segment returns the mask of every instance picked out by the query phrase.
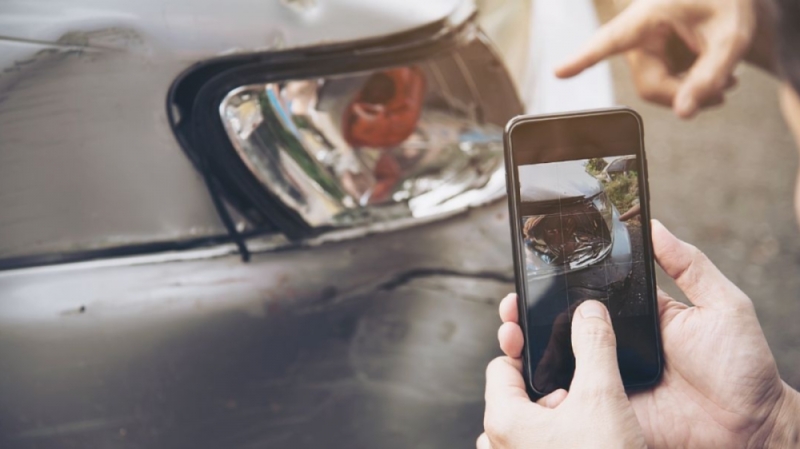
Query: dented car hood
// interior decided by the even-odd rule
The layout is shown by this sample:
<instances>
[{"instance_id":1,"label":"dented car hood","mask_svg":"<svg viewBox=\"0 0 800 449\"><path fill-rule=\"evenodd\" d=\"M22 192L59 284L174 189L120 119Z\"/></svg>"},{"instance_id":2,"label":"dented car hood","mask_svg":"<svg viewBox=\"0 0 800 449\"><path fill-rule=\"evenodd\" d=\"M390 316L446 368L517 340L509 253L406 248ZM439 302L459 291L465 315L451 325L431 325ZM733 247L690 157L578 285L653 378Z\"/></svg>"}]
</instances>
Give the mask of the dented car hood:
<instances>
[{"instance_id":1,"label":"dented car hood","mask_svg":"<svg viewBox=\"0 0 800 449\"><path fill-rule=\"evenodd\" d=\"M550 163L519 166L518 170L522 202L535 202L578 197L592 197L602 191L602 186L598 180L585 171L585 161L570 161L568 162Z\"/></svg>"}]
</instances>

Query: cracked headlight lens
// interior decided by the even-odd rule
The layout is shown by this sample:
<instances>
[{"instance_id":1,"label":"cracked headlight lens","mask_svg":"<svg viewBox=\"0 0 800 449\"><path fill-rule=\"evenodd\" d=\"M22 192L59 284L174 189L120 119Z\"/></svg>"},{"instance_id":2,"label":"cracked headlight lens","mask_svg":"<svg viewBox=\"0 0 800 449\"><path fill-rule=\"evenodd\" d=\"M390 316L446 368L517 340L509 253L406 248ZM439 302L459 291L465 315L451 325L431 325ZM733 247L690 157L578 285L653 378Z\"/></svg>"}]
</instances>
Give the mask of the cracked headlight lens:
<instances>
[{"instance_id":1,"label":"cracked headlight lens","mask_svg":"<svg viewBox=\"0 0 800 449\"><path fill-rule=\"evenodd\" d=\"M611 231L613 224L613 207L604 191L588 199L581 199L562 205L560 213L525 217L522 226L526 251L529 255L530 270L536 275L550 275L581 269L597 263L609 254L613 245L613 235Z\"/></svg>"},{"instance_id":2,"label":"cracked headlight lens","mask_svg":"<svg viewBox=\"0 0 800 449\"><path fill-rule=\"evenodd\" d=\"M400 66L311 78L287 80L242 86L230 92L221 103L219 112L232 146L251 174L286 207L312 227L341 227L408 217L417 218L441 214L501 196L504 191L502 143L503 126L510 117L522 111L512 83L503 66L479 34L468 44L446 54Z\"/></svg>"}]
</instances>

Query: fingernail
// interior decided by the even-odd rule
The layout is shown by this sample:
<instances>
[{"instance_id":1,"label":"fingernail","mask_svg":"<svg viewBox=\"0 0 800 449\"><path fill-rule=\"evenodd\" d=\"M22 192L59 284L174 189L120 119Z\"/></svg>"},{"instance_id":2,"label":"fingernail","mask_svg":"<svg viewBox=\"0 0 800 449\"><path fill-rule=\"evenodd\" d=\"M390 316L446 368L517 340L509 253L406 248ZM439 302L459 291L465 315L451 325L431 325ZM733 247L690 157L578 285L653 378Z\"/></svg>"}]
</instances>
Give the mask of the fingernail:
<instances>
[{"instance_id":1,"label":"fingernail","mask_svg":"<svg viewBox=\"0 0 800 449\"><path fill-rule=\"evenodd\" d=\"M580 313L583 318L600 318L607 321L607 313L605 307L600 303L596 301L590 300L581 304L580 309Z\"/></svg>"}]
</instances>

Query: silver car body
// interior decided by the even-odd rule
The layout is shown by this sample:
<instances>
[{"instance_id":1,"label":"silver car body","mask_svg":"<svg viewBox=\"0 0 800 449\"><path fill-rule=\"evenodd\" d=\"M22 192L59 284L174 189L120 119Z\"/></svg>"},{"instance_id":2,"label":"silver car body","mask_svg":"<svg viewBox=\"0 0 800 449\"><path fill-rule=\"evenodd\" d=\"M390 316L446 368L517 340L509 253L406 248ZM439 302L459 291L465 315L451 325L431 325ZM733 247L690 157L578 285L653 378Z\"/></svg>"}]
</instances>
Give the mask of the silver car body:
<instances>
[{"instance_id":1,"label":"silver car body","mask_svg":"<svg viewBox=\"0 0 800 449\"><path fill-rule=\"evenodd\" d=\"M522 202L530 202L549 201L568 198L591 198L603 191L603 187L600 181L586 172L585 163L581 161L559 162L557 169L552 165L542 164L523 166L519 167L520 185L520 197ZM633 259L630 236L626 227L619 219L619 212L612 204L612 239L613 245L610 252L606 257L610 263L605 269L608 284L616 284L625 281L630 273L630 265ZM534 274L530 274L529 281L535 281L538 277Z\"/></svg>"},{"instance_id":2,"label":"silver car body","mask_svg":"<svg viewBox=\"0 0 800 449\"><path fill-rule=\"evenodd\" d=\"M254 254L250 264L241 263L233 244L67 263L39 258L41 265L7 269L0 274L0 447L318 447L336 439L354 447L418 447L420 431L436 424L425 441L436 447L459 446L475 429L456 426L441 433L442 423L461 419L455 410L467 409L472 423L482 403L482 367L495 349L492 299L510 288L512 277L506 204L469 204L452 216L378 224L368 229L344 230L293 244L278 236L252 238L248 243ZM225 234L199 174L178 145L167 120L166 95L175 78L193 64L223 55L305 47L379 37L437 23L444 27L464 21L474 10L471 2L406 0L161 1L11 0L0 5L0 259L15 261L34 255L91 250L158 241ZM528 113L610 106L612 96L607 67L601 66L568 83L557 84L549 69L564 52L573 50L598 26L590 0L515 2L511 6L485 0L479 22L509 60ZM531 30L522 45L507 24L519 19ZM441 364L419 363L435 353L445 354ZM389 439L397 427L414 430Z\"/></svg>"}]
</instances>

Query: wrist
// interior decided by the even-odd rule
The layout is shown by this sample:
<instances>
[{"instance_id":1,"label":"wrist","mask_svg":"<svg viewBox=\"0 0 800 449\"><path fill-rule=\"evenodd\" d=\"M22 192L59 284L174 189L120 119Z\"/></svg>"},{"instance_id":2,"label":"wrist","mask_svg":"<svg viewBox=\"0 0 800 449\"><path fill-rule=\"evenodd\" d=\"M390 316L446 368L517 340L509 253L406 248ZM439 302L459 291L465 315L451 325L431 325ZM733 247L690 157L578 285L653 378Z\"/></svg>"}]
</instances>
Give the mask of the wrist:
<instances>
[{"instance_id":1,"label":"wrist","mask_svg":"<svg viewBox=\"0 0 800 449\"><path fill-rule=\"evenodd\" d=\"M800 448L800 394L782 381L782 391L781 396L772 412L767 419L761 429L761 436L755 440L761 440L757 447L770 448Z\"/></svg>"}]
</instances>

